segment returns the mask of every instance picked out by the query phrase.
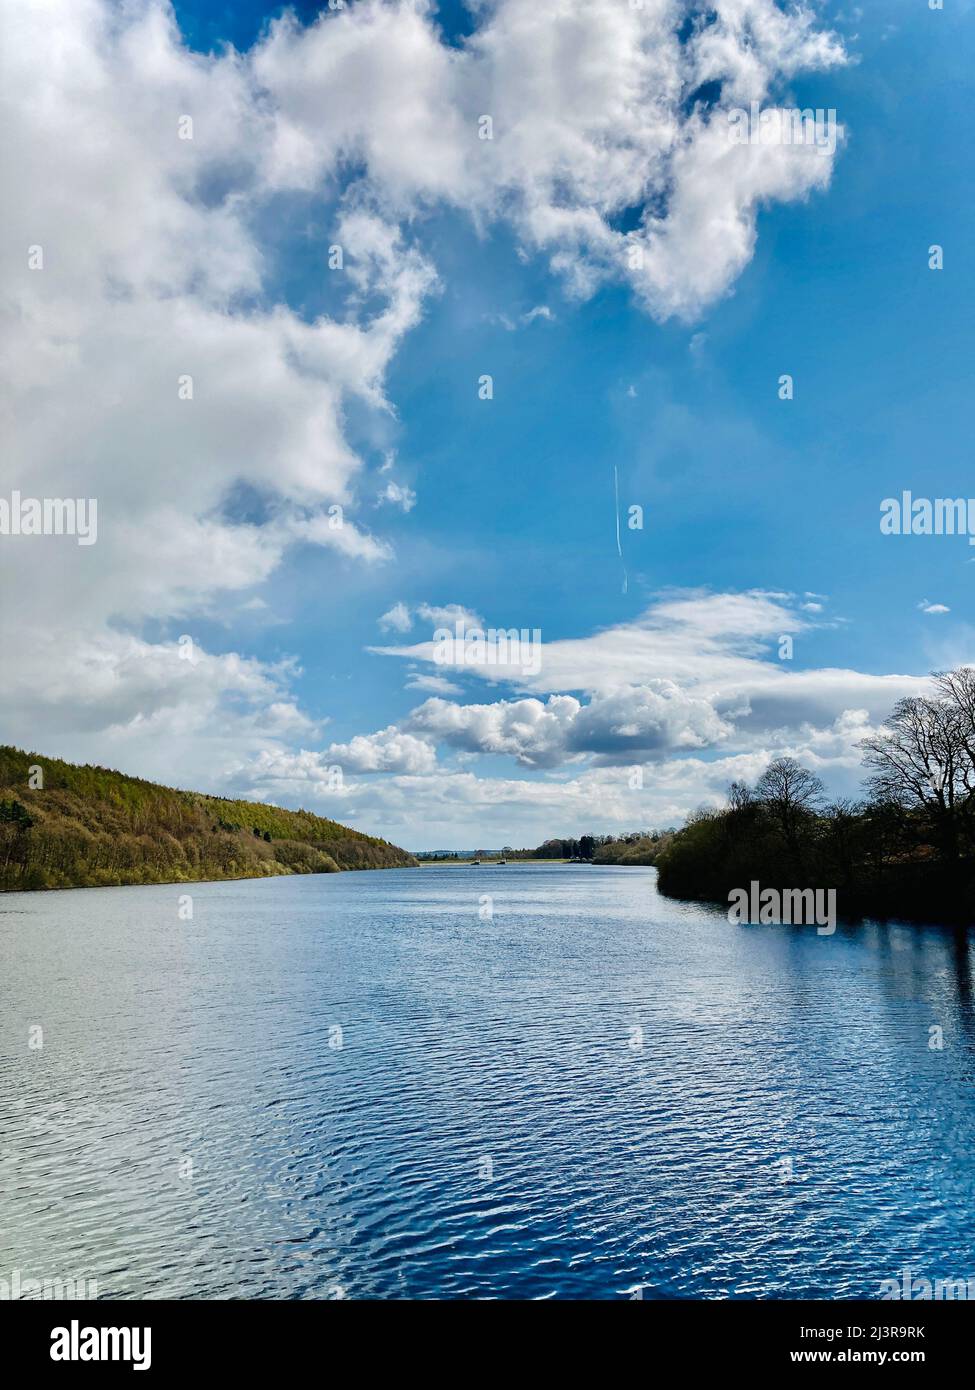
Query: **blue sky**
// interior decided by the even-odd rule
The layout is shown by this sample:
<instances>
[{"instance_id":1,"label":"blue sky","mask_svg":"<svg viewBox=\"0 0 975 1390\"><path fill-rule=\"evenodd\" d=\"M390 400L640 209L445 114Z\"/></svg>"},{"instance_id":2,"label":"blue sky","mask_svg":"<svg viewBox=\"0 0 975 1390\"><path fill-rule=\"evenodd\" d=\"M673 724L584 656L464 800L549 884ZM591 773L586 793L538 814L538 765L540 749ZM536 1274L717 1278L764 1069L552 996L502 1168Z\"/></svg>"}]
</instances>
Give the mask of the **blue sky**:
<instances>
[{"instance_id":1,"label":"blue sky","mask_svg":"<svg viewBox=\"0 0 975 1390\"><path fill-rule=\"evenodd\" d=\"M287 487L273 456L285 425L252 436L240 410L234 456L215 460L214 491L184 502L189 523L213 527L207 563L227 544L222 574L209 576L184 537L138 603L94 602L71 621L86 643L77 657L83 700L11 701L16 741L184 784L306 805L411 846L534 843L547 836L668 824L784 751L804 758L838 794L860 784L856 742L935 667L974 659L969 599L975 553L962 537L880 535L880 501L905 489L929 498L973 495L966 408L972 292L970 199L971 7L949 0L941 13L907 0L815 8L800 62L794 37L770 20L771 0L753 0L769 104L834 109L845 132L824 181L803 194L790 173L759 173L754 246L712 278L707 169L650 179L636 206L612 208L612 184L600 184L598 138L591 170L564 175L545 166L549 121L565 121L558 101L525 115L520 137L535 172L485 196L459 187L475 146L440 178L437 124L426 146L410 149L410 93L381 132L357 136L326 171L284 176L296 128L310 148L332 128L315 126L323 45L344 43L349 14L328 17L314 52L308 37L317 7L300 4L287 44L268 36L279 7L179 2L155 38L148 19L128 39L173 85L170 109L211 99L223 142L189 195L163 155L159 186L212 219L222 200L260 264L244 295L219 302L220 333L281 305L298 324L369 322L389 302L398 321L329 418L347 518L379 553L354 555L306 531L313 501L299 461ZM433 665L428 648L439 610L453 606L492 627L541 629L542 672L528 681ZM100 482L102 527L124 529L121 496L153 533L165 504L180 510L179 470L202 438L226 429L231 393L217 414L160 439L144 412L124 426L130 455L155 451L177 484L168 502L132 500L120 466ZM461 55L488 30L498 92L524 62L514 0L475 19L458 4L418 12L431 41ZM669 229L663 279L649 290L605 265L614 233L639 225L652 196ZM396 251L377 255L359 286L327 268L328 251L349 208L397 230ZM125 591L131 555L109 536L92 549L97 577L63 547L44 558L66 589ZM590 200L602 218L596 240L572 244L568 271L544 220ZM253 172L255 139L223 113L236 82L236 102L285 112ZM211 331L189 311L200 269L181 280L183 349L205 379ZM129 272L157 334L182 267L143 280ZM716 123L754 77L729 65L708 119ZM374 101L351 48L340 69L351 103ZM686 225L666 206L683 177L696 210ZM302 381L300 404L282 392L281 421L318 409ZM120 68L106 84L109 123L125 112ZM119 356L119 310L106 305L104 353ZM89 19L80 40L106 52L118 39ZM359 348L320 368L326 396ZM410 254L426 269L422 289L396 280ZM173 671L172 652L187 633L200 657ZM616 551L615 469L624 513L623 562ZM83 97L58 74L66 119ZM620 178L641 178L628 140ZM625 508L644 508L643 530L625 529ZM650 64L643 100L669 75ZM944 270L928 269L930 244L944 246ZM778 399L781 374L794 377L794 400ZM406 193L397 164L397 140L411 169ZM794 638L792 660L777 657L782 633ZM55 381L47 388L56 409L70 386ZM493 400L477 397L483 373L493 377ZM269 462L245 463L252 437ZM196 147L217 124L197 119ZM210 221L202 248L225 235ZM287 541L273 528L289 508Z\"/></svg>"}]
</instances>

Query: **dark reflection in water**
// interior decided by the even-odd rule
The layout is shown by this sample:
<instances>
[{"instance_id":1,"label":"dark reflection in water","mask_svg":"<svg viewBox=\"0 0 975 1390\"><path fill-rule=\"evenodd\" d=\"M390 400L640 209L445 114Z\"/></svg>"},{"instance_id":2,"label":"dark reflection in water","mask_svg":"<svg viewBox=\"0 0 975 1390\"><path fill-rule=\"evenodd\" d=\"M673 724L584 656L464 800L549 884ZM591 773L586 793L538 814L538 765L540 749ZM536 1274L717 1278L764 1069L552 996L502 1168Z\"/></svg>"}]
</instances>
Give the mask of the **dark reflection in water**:
<instances>
[{"instance_id":1,"label":"dark reflection in water","mask_svg":"<svg viewBox=\"0 0 975 1390\"><path fill-rule=\"evenodd\" d=\"M821 938L813 929L729 925L722 911L660 898L652 871L515 864L506 869L449 867L250 882L11 896L0 900L0 1278L95 1278L101 1296L434 1297L747 1297L877 1297L882 1279L975 1276L973 936L961 930L868 923ZM193 895L192 921L177 914L183 893Z\"/></svg>"}]
</instances>

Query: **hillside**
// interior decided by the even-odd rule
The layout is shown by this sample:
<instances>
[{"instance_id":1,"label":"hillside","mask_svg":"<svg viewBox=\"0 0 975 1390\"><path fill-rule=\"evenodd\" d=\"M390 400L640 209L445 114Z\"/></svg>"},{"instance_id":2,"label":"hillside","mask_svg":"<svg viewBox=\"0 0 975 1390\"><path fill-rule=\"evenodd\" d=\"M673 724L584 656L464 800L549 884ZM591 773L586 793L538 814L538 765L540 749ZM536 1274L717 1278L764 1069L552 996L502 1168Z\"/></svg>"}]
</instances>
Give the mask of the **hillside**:
<instances>
[{"instance_id":1,"label":"hillside","mask_svg":"<svg viewBox=\"0 0 975 1390\"><path fill-rule=\"evenodd\" d=\"M0 749L0 891L214 880L413 865L413 857L395 846L306 811L288 811L269 805L172 789L100 767L80 766L2 745ZM30 767L43 769L43 788L30 789Z\"/></svg>"}]
</instances>

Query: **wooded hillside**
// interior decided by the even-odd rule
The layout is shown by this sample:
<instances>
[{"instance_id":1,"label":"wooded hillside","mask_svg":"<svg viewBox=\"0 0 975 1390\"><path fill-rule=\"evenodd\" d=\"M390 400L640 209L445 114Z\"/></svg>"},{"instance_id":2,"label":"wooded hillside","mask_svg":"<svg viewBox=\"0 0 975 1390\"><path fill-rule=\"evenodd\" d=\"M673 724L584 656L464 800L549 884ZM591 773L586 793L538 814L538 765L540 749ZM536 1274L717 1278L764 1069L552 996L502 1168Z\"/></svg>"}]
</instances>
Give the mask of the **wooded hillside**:
<instances>
[{"instance_id":1,"label":"wooded hillside","mask_svg":"<svg viewBox=\"0 0 975 1390\"><path fill-rule=\"evenodd\" d=\"M228 879L414 865L412 856L393 845L306 811L290 811L269 805L172 789L97 766L79 766L6 746L0 747L0 891ZM31 776L31 768L40 768L42 777Z\"/></svg>"}]
</instances>

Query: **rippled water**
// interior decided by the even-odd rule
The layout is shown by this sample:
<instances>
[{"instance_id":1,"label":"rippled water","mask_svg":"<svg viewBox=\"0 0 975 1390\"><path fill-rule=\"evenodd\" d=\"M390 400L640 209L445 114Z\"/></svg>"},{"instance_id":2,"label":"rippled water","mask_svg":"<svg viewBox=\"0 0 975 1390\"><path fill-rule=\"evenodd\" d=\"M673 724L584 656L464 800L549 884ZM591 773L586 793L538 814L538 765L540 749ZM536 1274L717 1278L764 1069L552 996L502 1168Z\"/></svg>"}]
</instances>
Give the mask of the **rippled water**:
<instances>
[{"instance_id":1,"label":"rippled water","mask_svg":"<svg viewBox=\"0 0 975 1390\"><path fill-rule=\"evenodd\" d=\"M652 870L514 864L506 868L455 866L243 882L14 895L0 899L0 1276L96 1278L100 1296L230 1297L626 1297L877 1297L882 1278L975 1276L973 936L945 929L870 925L820 938L812 928L731 927L719 911L660 898ZM179 894L193 893L193 920L178 919ZM481 894L493 895L493 919L478 917ZM27 1046L34 1026L43 1028L43 1049ZM943 1028L943 1049L931 1048L931 1028Z\"/></svg>"}]
</instances>

